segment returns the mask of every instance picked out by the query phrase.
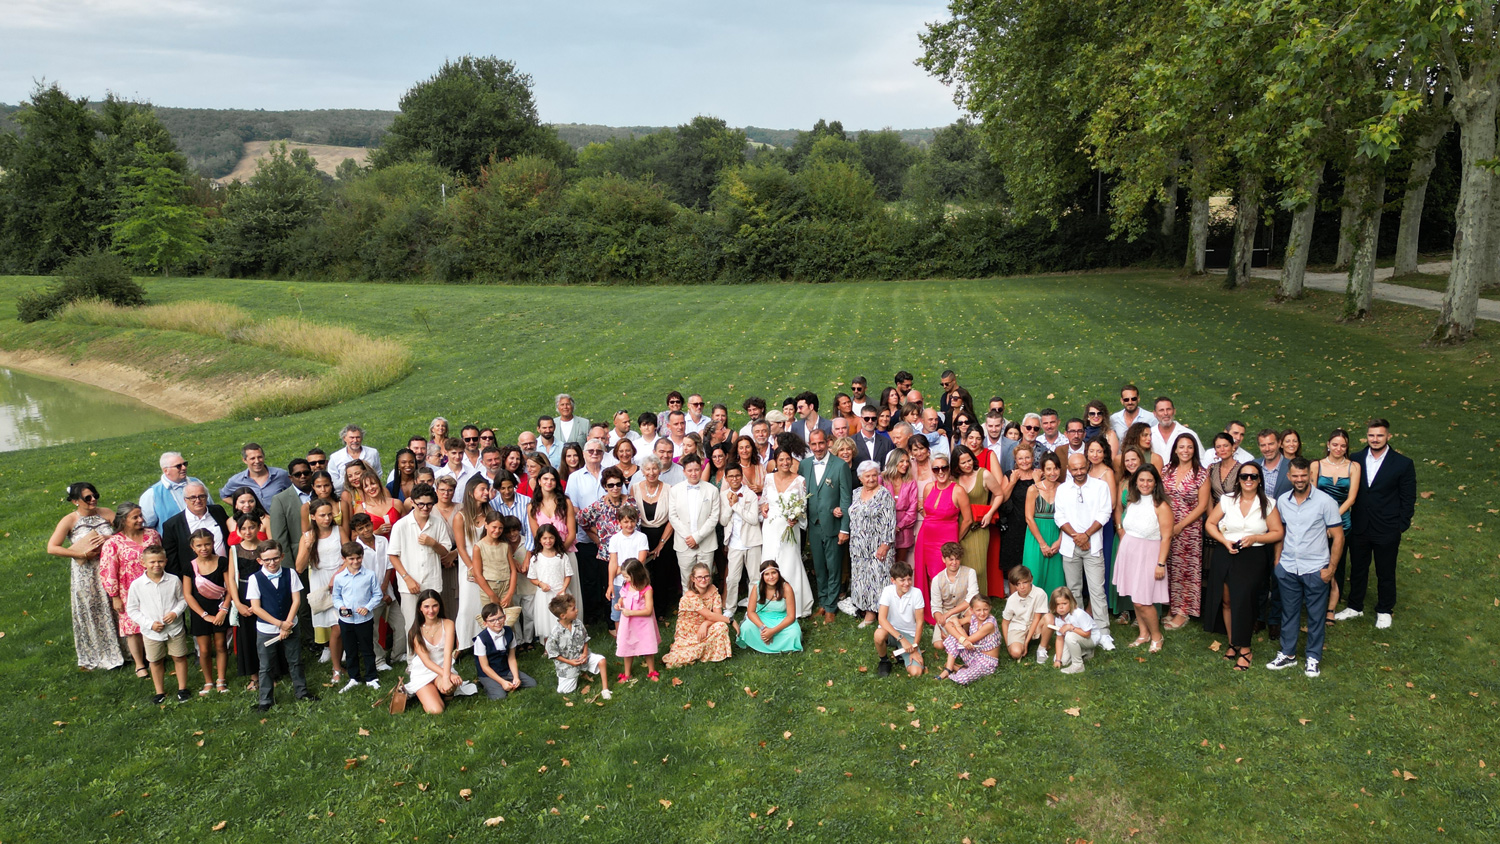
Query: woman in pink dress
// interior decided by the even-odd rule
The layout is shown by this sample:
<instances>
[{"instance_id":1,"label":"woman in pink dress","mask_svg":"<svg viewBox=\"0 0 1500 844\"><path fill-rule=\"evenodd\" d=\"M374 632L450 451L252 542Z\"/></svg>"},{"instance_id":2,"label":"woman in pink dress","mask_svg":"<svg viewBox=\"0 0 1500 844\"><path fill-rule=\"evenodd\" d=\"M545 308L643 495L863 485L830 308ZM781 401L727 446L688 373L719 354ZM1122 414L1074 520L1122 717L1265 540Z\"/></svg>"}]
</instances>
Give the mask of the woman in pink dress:
<instances>
[{"instance_id":1,"label":"woman in pink dress","mask_svg":"<svg viewBox=\"0 0 1500 844\"><path fill-rule=\"evenodd\" d=\"M1200 462L1197 440L1189 434L1177 436L1172 445L1171 459L1163 473L1163 485L1175 522L1172 530L1171 549L1167 564L1170 619L1162 626L1168 630L1176 630L1186 625L1190 617L1198 617L1201 611L1203 554L1203 517L1208 507L1210 496L1204 493L1210 470Z\"/></svg>"},{"instance_id":2,"label":"woman in pink dress","mask_svg":"<svg viewBox=\"0 0 1500 844\"><path fill-rule=\"evenodd\" d=\"M114 524L115 533L106 539L100 550L100 578L103 589L110 598L117 614L119 635L125 639L136 668L137 677L149 676L139 626L124 612L131 584L145 572L139 560L144 547L162 544L161 536L154 530L146 528L141 509L135 502L124 502L117 506Z\"/></svg>"},{"instance_id":3,"label":"woman in pink dress","mask_svg":"<svg viewBox=\"0 0 1500 844\"><path fill-rule=\"evenodd\" d=\"M922 497L922 511L925 515L917 535L914 572L914 584L922 593L924 600L924 617L929 626L932 622L930 587L933 577L945 569L940 550L943 544L957 541L972 521L968 495L951 479L948 456L940 453L931 457L931 469L934 480L925 487Z\"/></svg>"}]
</instances>

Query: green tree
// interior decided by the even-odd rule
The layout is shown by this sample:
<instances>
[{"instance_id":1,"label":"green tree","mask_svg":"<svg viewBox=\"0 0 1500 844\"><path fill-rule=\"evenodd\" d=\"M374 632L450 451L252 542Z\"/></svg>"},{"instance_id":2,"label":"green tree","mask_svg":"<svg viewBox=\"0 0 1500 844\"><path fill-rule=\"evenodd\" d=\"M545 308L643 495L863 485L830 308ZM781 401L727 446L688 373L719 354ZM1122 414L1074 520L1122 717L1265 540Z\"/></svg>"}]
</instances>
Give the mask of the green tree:
<instances>
[{"instance_id":1,"label":"green tree","mask_svg":"<svg viewBox=\"0 0 1500 844\"><path fill-rule=\"evenodd\" d=\"M936 131L925 156L908 170L903 195L907 198L922 203L944 203L953 202L982 204L996 202L1004 198L1004 180L999 168L984 147L980 131L965 117Z\"/></svg>"},{"instance_id":2,"label":"green tree","mask_svg":"<svg viewBox=\"0 0 1500 844\"><path fill-rule=\"evenodd\" d=\"M377 167L413 160L425 152L434 164L473 179L491 158L505 159L534 153L564 163L572 154L551 128L541 125L532 95L532 77L517 71L513 63L494 57L466 56L445 63L435 75L409 89L400 102L400 110L374 159Z\"/></svg>"},{"instance_id":3,"label":"green tree","mask_svg":"<svg viewBox=\"0 0 1500 844\"><path fill-rule=\"evenodd\" d=\"M256 172L246 184L232 188L223 210L225 223L217 242L219 267L228 273L247 275L275 275L306 268L302 261L313 236L312 227L329 203L324 178L305 148L289 150L286 143L272 145L269 156L258 161Z\"/></svg>"},{"instance_id":4,"label":"green tree","mask_svg":"<svg viewBox=\"0 0 1500 844\"><path fill-rule=\"evenodd\" d=\"M113 251L126 257L135 268L169 275L173 266L179 267L198 257L207 246L202 235L205 223L203 211L188 202L188 188L181 171L173 164L180 164L181 157L174 152L153 152L143 140L136 143L136 163L123 166L119 178L117 219L102 228L111 234Z\"/></svg>"},{"instance_id":5,"label":"green tree","mask_svg":"<svg viewBox=\"0 0 1500 844\"><path fill-rule=\"evenodd\" d=\"M876 184L878 196L884 201L893 201L901 198L903 186L909 169L923 156L918 148L901 140L900 134L890 128L877 131L861 131L856 139L861 162Z\"/></svg>"},{"instance_id":6,"label":"green tree","mask_svg":"<svg viewBox=\"0 0 1500 844\"><path fill-rule=\"evenodd\" d=\"M740 165L745 159L747 140L744 132L729 129L723 119L699 115L687 124L677 127L672 143L666 152L665 171L658 174L677 202L696 209L706 208L713 190L723 170Z\"/></svg>"},{"instance_id":7,"label":"green tree","mask_svg":"<svg viewBox=\"0 0 1500 844\"><path fill-rule=\"evenodd\" d=\"M100 120L88 107L86 98L71 99L55 84L37 88L13 118L22 131L0 135L0 265L5 271L35 274L51 272L72 255L103 247L108 242L99 229L108 219L108 197L101 193L101 163L94 139L101 128Z\"/></svg>"}]
</instances>

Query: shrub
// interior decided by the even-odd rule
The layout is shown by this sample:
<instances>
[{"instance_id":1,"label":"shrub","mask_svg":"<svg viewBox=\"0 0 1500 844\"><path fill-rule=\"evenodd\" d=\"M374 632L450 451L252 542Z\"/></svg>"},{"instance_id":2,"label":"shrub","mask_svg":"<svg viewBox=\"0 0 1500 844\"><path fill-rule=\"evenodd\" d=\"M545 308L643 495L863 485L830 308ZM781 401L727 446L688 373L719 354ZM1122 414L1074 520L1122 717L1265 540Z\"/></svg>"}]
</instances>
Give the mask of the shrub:
<instances>
[{"instance_id":1,"label":"shrub","mask_svg":"<svg viewBox=\"0 0 1500 844\"><path fill-rule=\"evenodd\" d=\"M54 283L46 290L30 291L19 296L16 303L19 321L29 323L53 317L64 307L75 302L96 300L124 307L135 307L145 303L145 289L132 278L120 257L111 253L95 252L76 256L65 265Z\"/></svg>"}]
</instances>

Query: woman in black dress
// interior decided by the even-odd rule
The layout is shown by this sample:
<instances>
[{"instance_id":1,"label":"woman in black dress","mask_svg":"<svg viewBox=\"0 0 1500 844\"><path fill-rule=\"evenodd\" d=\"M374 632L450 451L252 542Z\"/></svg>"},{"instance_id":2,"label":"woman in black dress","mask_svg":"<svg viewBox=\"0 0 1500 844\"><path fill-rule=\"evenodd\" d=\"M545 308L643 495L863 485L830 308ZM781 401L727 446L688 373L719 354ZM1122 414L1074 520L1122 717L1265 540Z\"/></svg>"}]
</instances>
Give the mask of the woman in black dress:
<instances>
[{"instance_id":1,"label":"woman in black dress","mask_svg":"<svg viewBox=\"0 0 1500 844\"><path fill-rule=\"evenodd\" d=\"M1027 529L1025 511L1025 504L1029 490L1035 482L1034 453L1031 448L1017 448L1014 453L1015 467L1009 476L1009 494L999 510L1003 535L999 563L1003 574L1007 575L1016 566L1022 564L1025 543L1024 538Z\"/></svg>"}]
</instances>

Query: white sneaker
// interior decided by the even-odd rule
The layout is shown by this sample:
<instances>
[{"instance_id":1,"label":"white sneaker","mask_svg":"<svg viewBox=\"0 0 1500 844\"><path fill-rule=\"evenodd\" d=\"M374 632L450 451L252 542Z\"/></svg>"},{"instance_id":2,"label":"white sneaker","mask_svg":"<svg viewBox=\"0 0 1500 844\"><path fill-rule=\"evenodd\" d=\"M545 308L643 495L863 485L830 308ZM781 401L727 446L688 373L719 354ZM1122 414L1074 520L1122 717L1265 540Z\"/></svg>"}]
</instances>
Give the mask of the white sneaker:
<instances>
[{"instance_id":1,"label":"white sneaker","mask_svg":"<svg viewBox=\"0 0 1500 844\"><path fill-rule=\"evenodd\" d=\"M382 660L377 662L376 669L379 672L387 672L392 670L392 667L386 661Z\"/></svg>"},{"instance_id":2,"label":"white sneaker","mask_svg":"<svg viewBox=\"0 0 1500 844\"><path fill-rule=\"evenodd\" d=\"M1378 629L1386 629L1391 627L1392 621L1392 615L1389 613L1378 613L1375 627Z\"/></svg>"},{"instance_id":3,"label":"white sneaker","mask_svg":"<svg viewBox=\"0 0 1500 844\"><path fill-rule=\"evenodd\" d=\"M608 700L612 698L612 693L609 689L605 689L601 691L600 697L605 700Z\"/></svg>"},{"instance_id":4,"label":"white sneaker","mask_svg":"<svg viewBox=\"0 0 1500 844\"><path fill-rule=\"evenodd\" d=\"M365 684L372 689L379 690L381 687L378 679L373 679Z\"/></svg>"},{"instance_id":5,"label":"white sneaker","mask_svg":"<svg viewBox=\"0 0 1500 844\"><path fill-rule=\"evenodd\" d=\"M1038 646L1036 654L1036 663L1045 665L1049 654L1048 653L1046 647Z\"/></svg>"},{"instance_id":6,"label":"white sneaker","mask_svg":"<svg viewBox=\"0 0 1500 844\"><path fill-rule=\"evenodd\" d=\"M1334 615L1335 621L1344 621L1363 616L1362 611L1347 607Z\"/></svg>"},{"instance_id":7,"label":"white sneaker","mask_svg":"<svg viewBox=\"0 0 1500 844\"><path fill-rule=\"evenodd\" d=\"M350 679L347 684L342 687L339 693L342 694L347 692L363 684L359 681L354 679Z\"/></svg>"},{"instance_id":8,"label":"white sneaker","mask_svg":"<svg viewBox=\"0 0 1500 844\"><path fill-rule=\"evenodd\" d=\"M1060 669L1060 673L1067 674L1072 674L1083 673L1085 670L1085 664L1081 661L1072 662Z\"/></svg>"},{"instance_id":9,"label":"white sneaker","mask_svg":"<svg viewBox=\"0 0 1500 844\"><path fill-rule=\"evenodd\" d=\"M331 662L331 650L325 647L321 652L319 663L324 664Z\"/></svg>"},{"instance_id":10,"label":"white sneaker","mask_svg":"<svg viewBox=\"0 0 1500 844\"><path fill-rule=\"evenodd\" d=\"M1305 662L1305 676L1312 678L1316 678L1320 676L1319 659L1308 658Z\"/></svg>"},{"instance_id":11,"label":"white sneaker","mask_svg":"<svg viewBox=\"0 0 1500 844\"><path fill-rule=\"evenodd\" d=\"M1102 634L1099 639L1098 644L1098 648L1108 651L1114 651L1116 647L1113 637L1107 634Z\"/></svg>"}]
</instances>

